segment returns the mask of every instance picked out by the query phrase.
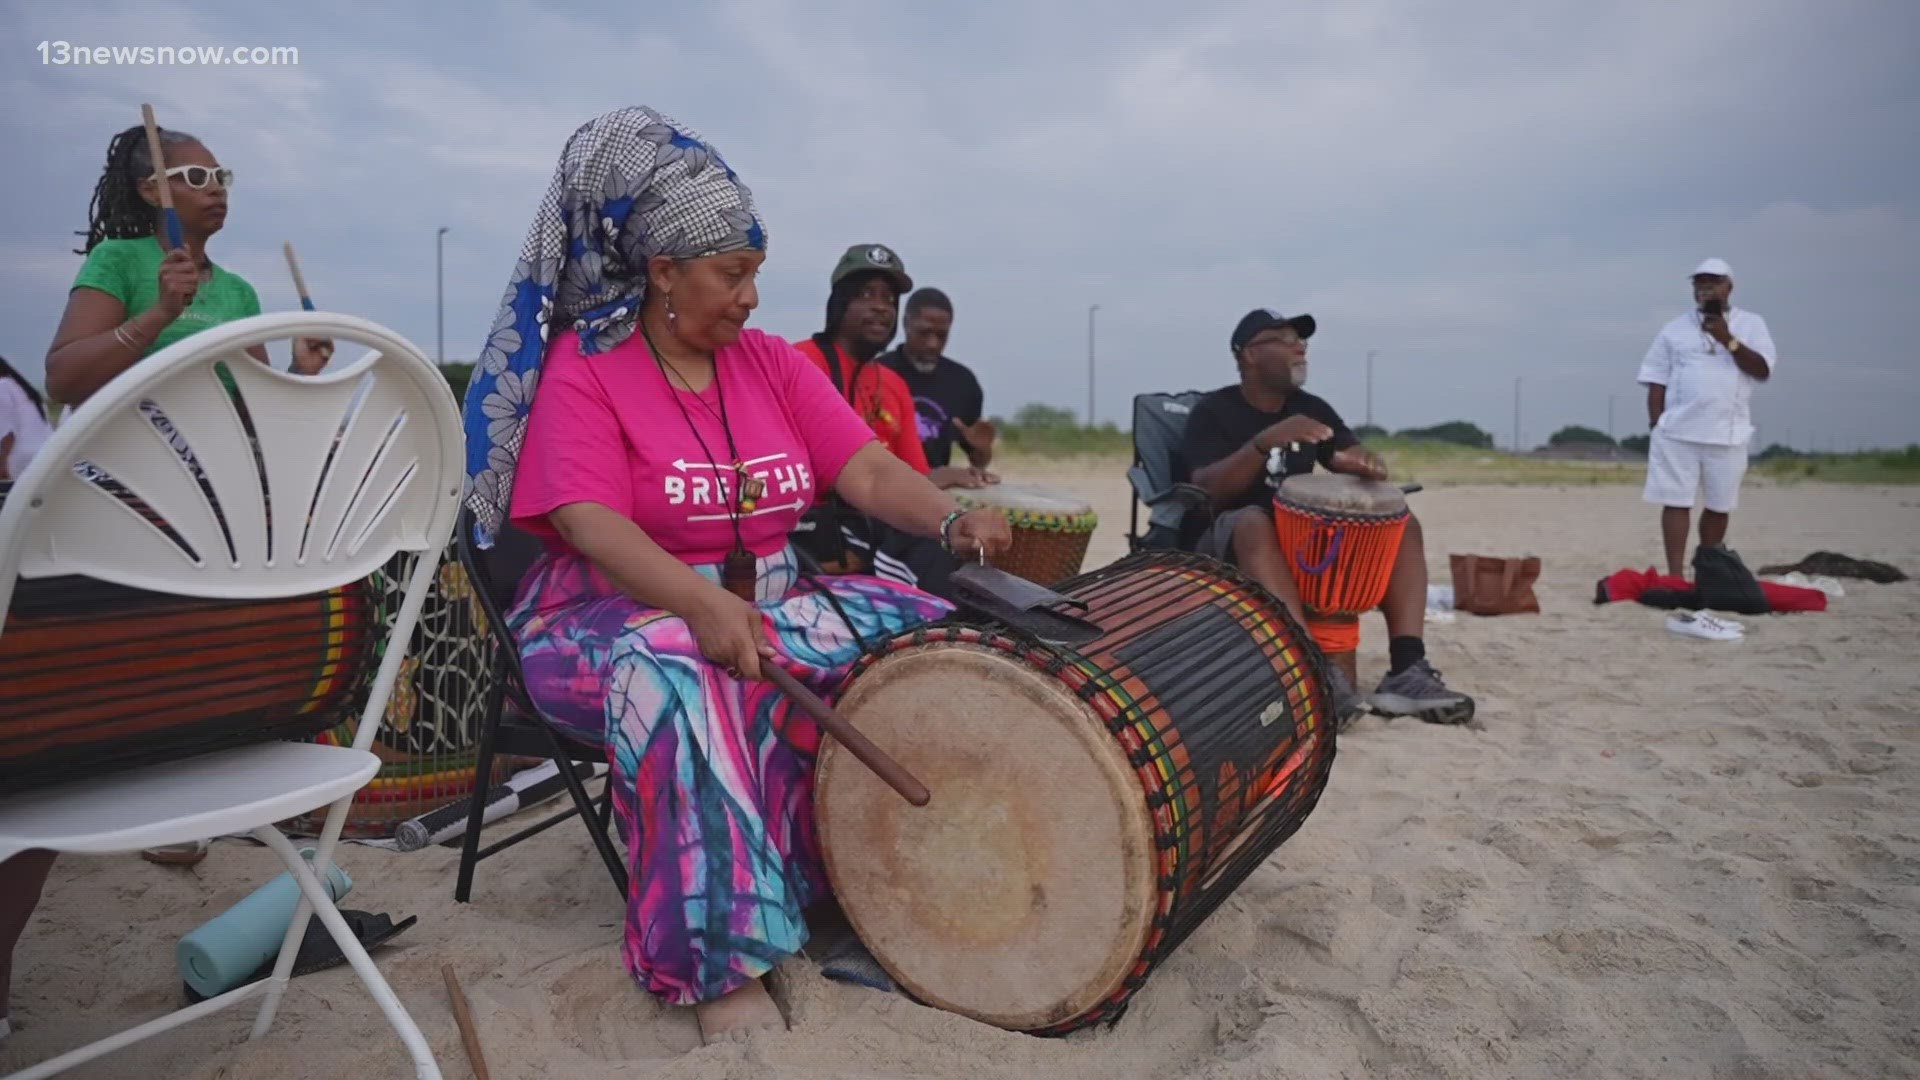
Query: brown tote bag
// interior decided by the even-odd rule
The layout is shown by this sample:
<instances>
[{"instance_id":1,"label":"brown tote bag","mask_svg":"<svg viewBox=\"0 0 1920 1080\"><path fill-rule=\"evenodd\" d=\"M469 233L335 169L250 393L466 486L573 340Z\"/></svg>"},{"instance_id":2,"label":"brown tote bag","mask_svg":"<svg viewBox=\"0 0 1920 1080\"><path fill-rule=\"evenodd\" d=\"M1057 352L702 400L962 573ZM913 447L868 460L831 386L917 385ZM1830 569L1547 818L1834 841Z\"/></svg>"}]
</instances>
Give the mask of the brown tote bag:
<instances>
[{"instance_id":1,"label":"brown tote bag","mask_svg":"<svg viewBox=\"0 0 1920 1080\"><path fill-rule=\"evenodd\" d=\"M1539 557L1514 558L1456 554L1450 556L1455 609L1482 616L1522 613L1538 613L1540 609L1533 587L1539 575L1541 565Z\"/></svg>"}]
</instances>

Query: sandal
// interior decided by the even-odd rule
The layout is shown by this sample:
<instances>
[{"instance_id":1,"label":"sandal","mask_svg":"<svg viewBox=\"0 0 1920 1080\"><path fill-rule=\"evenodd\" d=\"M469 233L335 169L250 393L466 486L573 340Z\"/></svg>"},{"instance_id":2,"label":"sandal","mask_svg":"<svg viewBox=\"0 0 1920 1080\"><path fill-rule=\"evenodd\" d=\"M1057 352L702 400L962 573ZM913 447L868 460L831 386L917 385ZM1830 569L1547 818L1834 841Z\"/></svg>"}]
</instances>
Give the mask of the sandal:
<instances>
[{"instance_id":1,"label":"sandal","mask_svg":"<svg viewBox=\"0 0 1920 1080\"><path fill-rule=\"evenodd\" d=\"M828 951L819 964L820 973L828 979L852 984L887 993L897 992L898 987L856 935L848 934L844 939Z\"/></svg>"}]
</instances>

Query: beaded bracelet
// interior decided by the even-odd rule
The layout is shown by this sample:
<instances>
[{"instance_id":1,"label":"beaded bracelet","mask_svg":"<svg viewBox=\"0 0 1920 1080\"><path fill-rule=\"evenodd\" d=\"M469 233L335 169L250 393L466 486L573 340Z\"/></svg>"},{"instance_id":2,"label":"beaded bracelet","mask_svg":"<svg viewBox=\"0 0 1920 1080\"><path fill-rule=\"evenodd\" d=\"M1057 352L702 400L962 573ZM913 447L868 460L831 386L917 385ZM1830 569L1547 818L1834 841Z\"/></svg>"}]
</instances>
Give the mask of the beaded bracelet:
<instances>
[{"instance_id":1,"label":"beaded bracelet","mask_svg":"<svg viewBox=\"0 0 1920 1080\"><path fill-rule=\"evenodd\" d=\"M951 556L955 554L951 541L950 532L952 525L968 511L961 507L949 513L943 520L940 527L940 540L944 551Z\"/></svg>"}]
</instances>

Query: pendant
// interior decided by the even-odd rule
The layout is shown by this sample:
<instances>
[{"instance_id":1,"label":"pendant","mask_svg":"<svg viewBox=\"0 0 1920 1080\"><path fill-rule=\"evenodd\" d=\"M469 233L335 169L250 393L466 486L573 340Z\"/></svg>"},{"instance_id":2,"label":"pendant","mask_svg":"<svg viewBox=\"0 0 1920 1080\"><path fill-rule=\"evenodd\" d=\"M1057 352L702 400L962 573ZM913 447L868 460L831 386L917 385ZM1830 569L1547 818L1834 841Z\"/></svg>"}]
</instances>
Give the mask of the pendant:
<instances>
[{"instance_id":1,"label":"pendant","mask_svg":"<svg viewBox=\"0 0 1920 1080\"><path fill-rule=\"evenodd\" d=\"M755 511L758 501L765 493L765 482L762 478L749 476L746 468L743 464L735 463L733 469L736 473L740 496L739 509L742 513L751 514Z\"/></svg>"},{"instance_id":2,"label":"pendant","mask_svg":"<svg viewBox=\"0 0 1920 1080\"><path fill-rule=\"evenodd\" d=\"M752 604L756 598L757 561L751 553L737 546L723 561L722 584L727 591Z\"/></svg>"}]
</instances>

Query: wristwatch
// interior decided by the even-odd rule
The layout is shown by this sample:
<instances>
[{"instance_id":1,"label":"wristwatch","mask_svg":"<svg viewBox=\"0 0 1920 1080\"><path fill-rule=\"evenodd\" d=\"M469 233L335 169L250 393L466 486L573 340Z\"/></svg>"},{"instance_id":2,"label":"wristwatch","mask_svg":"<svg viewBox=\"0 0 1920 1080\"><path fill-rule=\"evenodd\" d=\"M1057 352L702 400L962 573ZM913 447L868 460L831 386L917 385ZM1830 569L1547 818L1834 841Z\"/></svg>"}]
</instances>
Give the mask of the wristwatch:
<instances>
[{"instance_id":1,"label":"wristwatch","mask_svg":"<svg viewBox=\"0 0 1920 1080\"><path fill-rule=\"evenodd\" d=\"M1729 340L1725 346L1726 349L1730 355L1736 353L1742 345L1737 338L1730 336Z\"/></svg>"}]
</instances>

